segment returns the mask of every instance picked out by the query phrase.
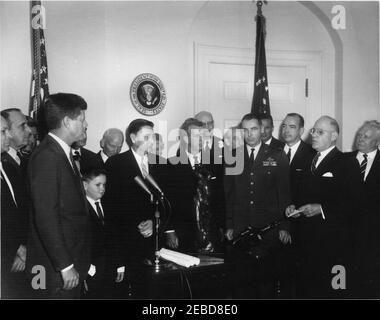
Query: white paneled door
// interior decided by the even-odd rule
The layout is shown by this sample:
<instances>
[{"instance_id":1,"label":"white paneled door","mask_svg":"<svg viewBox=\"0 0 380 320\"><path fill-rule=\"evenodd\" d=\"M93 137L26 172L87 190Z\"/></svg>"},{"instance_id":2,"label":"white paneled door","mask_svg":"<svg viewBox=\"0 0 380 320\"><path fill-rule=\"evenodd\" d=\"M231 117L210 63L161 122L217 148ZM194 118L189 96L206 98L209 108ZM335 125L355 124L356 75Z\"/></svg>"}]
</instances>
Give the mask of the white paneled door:
<instances>
[{"instance_id":1,"label":"white paneled door","mask_svg":"<svg viewBox=\"0 0 380 320\"><path fill-rule=\"evenodd\" d=\"M254 58L253 49L230 48L200 45L195 45L195 111L208 110L213 114L215 121L215 127L222 131L236 124L244 114L250 112L253 93L253 85L254 69L253 64ZM277 135L280 124L285 115L290 112L296 112L304 116L306 123L306 128L310 128L312 124L321 114L321 59L319 53L284 51L268 51L267 56L267 68L269 84L269 94L271 111L275 124L275 135Z\"/></svg>"}]
</instances>

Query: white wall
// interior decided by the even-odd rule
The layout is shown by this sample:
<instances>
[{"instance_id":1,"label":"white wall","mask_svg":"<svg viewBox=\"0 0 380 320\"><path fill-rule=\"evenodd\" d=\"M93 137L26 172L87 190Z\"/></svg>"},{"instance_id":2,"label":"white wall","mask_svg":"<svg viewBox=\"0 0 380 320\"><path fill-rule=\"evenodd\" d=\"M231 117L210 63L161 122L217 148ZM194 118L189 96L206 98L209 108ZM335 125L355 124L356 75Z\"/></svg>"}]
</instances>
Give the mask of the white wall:
<instances>
[{"instance_id":1,"label":"white wall","mask_svg":"<svg viewBox=\"0 0 380 320\"><path fill-rule=\"evenodd\" d=\"M196 42L233 47L253 48L255 33L254 17L256 9L252 1L212 2L203 1L103 2L54 2L45 2L47 17L46 36L50 92L63 91L76 92L84 97L89 105L87 116L89 124L89 134L88 147L96 152L100 136L107 127L115 126L124 129L131 120L141 116L132 106L129 96L130 83L139 73L149 72L161 77L167 91L167 104L163 112L157 116L148 118L157 124L161 120L168 120L168 129L177 128L185 118L194 113L193 43ZM343 150L349 149L356 129L366 119L379 118L379 11L377 3L353 3L343 2L347 15L347 28L337 32L343 44L343 109L335 112L342 120L343 134ZM334 115L335 104L335 66L334 45L325 26L308 8L297 2L271 2L263 8L267 21L267 49L321 51L323 59L323 91L322 98L324 111ZM27 113L31 65L29 29L29 2L0 2L1 66L1 107L19 106ZM332 2L316 2L316 6L327 16L331 17Z\"/></svg>"}]
</instances>

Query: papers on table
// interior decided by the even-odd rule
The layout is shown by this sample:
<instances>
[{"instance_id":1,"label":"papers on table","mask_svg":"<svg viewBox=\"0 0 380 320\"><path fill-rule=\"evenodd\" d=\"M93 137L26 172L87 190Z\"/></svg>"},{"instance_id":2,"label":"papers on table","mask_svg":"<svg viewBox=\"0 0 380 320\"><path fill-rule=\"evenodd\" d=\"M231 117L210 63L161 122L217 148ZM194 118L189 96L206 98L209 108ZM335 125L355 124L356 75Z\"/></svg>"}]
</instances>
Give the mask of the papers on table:
<instances>
[{"instance_id":1,"label":"papers on table","mask_svg":"<svg viewBox=\"0 0 380 320\"><path fill-rule=\"evenodd\" d=\"M187 268L192 266L199 265L200 261L200 259L196 257L195 257L168 249L162 248L159 252L160 257L168 261L170 261L182 266L187 267Z\"/></svg>"}]
</instances>

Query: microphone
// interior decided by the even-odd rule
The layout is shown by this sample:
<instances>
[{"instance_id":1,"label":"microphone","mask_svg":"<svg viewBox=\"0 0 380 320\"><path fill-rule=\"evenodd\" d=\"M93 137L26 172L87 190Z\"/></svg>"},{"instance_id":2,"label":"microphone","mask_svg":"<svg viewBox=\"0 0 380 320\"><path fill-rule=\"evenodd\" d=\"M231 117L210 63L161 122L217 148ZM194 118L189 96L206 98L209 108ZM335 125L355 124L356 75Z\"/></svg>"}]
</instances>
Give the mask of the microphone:
<instances>
[{"instance_id":1,"label":"microphone","mask_svg":"<svg viewBox=\"0 0 380 320\"><path fill-rule=\"evenodd\" d=\"M161 189L158 185L157 183L154 179L149 173L145 178L161 195L164 195L163 191Z\"/></svg>"},{"instance_id":2,"label":"microphone","mask_svg":"<svg viewBox=\"0 0 380 320\"><path fill-rule=\"evenodd\" d=\"M135 181L146 193L150 195L151 199L153 199L153 195L152 193L147 186L140 176L135 176L134 181L135 179Z\"/></svg>"}]
</instances>

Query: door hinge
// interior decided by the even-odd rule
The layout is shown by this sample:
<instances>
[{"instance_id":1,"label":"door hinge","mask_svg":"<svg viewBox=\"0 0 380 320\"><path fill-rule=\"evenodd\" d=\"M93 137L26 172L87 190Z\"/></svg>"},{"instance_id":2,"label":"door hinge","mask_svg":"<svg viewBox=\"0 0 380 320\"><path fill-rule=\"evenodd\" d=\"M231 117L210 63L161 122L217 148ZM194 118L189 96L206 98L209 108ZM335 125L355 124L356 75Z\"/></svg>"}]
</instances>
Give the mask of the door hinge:
<instances>
[{"instance_id":1,"label":"door hinge","mask_svg":"<svg viewBox=\"0 0 380 320\"><path fill-rule=\"evenodd\" d=\"M308 97L309 95L309 80L307 77L305 80L305 97Z\"/></svg>"}]
</instances>

